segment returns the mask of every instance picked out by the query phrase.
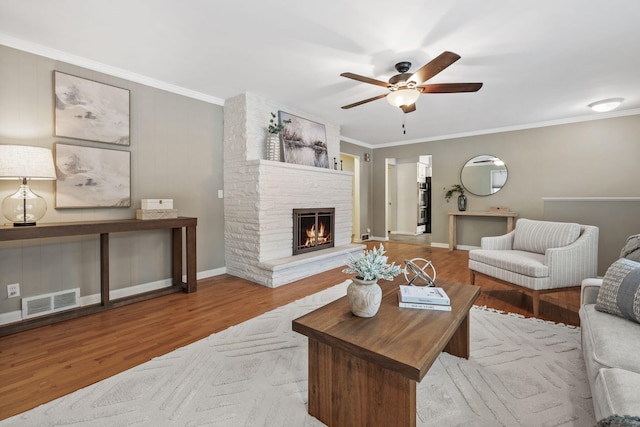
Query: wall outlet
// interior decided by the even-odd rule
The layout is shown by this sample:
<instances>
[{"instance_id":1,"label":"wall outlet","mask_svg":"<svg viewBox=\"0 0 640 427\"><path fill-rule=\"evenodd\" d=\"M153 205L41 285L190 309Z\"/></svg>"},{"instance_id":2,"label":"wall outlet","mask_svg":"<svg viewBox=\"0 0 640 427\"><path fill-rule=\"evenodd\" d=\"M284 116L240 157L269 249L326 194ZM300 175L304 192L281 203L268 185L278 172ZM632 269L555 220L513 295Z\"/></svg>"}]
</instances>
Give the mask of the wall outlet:
<instances>
[{"instance_id":1,"label":"wall outlet","mask_svg":"<svg viewBox=\"0 0 640 427\"><path fill-rule=\"evenodd\" d=\"M369 235L367 234L362 234L361 236L361 240L364 241L369 239Z\"/></svg>"},{"instance_id":2,"label":"wall outlet","mask_svg":"<svg viewBox=\"0 0 640 427\"><path fill-rule=\"evenodd\" d=\"M20 287L19 283L15 283L13 284L8 284L7 287L7 297L10 298L19 297L20 295Z\"/></svg>"}]
</instances>

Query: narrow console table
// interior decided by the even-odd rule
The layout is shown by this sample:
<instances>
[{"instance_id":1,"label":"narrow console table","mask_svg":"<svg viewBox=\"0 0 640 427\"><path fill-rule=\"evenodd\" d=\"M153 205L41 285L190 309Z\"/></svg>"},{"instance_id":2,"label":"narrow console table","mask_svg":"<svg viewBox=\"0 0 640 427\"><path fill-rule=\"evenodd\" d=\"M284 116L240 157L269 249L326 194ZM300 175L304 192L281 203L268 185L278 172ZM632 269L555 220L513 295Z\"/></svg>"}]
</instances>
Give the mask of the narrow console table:
<instances>
[{"instance_id":1,"label":"narrow console table","mask_svg":"<svg viewBox=\"0 0 640 427\"><path fill-rule=\"evenodd\" d=\"M487 217L503 217L507 219L507 233L513 231L515 224L515 220L518 216L517 212L505 211L453 211L448 213L449 217L449 250L455 250L457 243L457 216L464 216Z\"/></svg>"},{"instance_id":2,"label":"narrow console table","mask_svg":"<svg viewBox=\"0 0 640 427\"><path fill-rule=\"evenodd\" d=\"M25 320L0 327L0 337L33 328L94 313L148 299L181 291L190 293L197 291L196 272L196 234L197 218L181 217L169 219L145 220L128 219L118 220L74 222L60 223L44 223L28 227L0 227L0 242L8 241L100 234L100 264L101 302L45 316ZM157 230L171 229L172 251L172 287L165 288L113 300L110 299L109 275L109 233ZM186 282L182 282L183 227L186 235Z\"/></svg>"}]
</instances>

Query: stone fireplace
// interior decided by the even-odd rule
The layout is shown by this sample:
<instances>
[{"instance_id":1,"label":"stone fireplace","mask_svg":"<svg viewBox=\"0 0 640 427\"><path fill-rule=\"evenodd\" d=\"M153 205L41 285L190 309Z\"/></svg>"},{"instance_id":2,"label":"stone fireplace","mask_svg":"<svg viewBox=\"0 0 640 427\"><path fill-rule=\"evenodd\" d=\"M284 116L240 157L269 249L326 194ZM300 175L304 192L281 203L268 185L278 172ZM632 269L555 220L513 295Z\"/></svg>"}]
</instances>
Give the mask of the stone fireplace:
<instances>
[{"instance_id":1,"label":"stone fireplace","mask_svg":"<svg viewBox=\"0 0 640 427\"><path fill-rule=\"evenodd\" d=\"M263 160L266 128L271 112L284 111L322 123L322 119L260 97L254 94L247 93L226 100L224 111L224 184L225 261L227 273L270 287L275 287L343 265L350 254L362 250L366 245L351 244L352 224L352 173L325 168L300 165L267 160ZM334 247L293 255L293 209L324 209L328 204L334 211L332 238ZM339 127L325 122L329 158L339 157ZM329 196L318 198L323 189L331 189Z\"/></svg>"},{"instance_id":2,"label":"stone fireplace","mask_svg":"<svg viewBox=\"0 0 640 427\"><path fill-rule=\"evenodd\" d=\"M307 209L293 209L293 234L292 238L293 242L292 253L296 255L334 247L334 224L335 208L309 208Z\"/></svg>"}]
</instances>

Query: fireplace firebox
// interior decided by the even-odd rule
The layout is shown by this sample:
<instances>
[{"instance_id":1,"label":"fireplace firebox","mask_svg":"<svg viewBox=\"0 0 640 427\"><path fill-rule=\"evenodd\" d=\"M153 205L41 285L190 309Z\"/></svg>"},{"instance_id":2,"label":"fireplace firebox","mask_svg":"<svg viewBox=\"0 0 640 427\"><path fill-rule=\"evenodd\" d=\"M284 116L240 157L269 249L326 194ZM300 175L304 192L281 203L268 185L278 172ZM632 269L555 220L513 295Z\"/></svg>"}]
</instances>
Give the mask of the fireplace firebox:
<instances>
[{"instance_id":1,"label":"fireplace firebox","mask_svg":"<svg viewBox=\"0 0 640 427\"><path fill-rule=\"evenodd\" d=\"M293 255L334 247L334 236L335 208L308 208L304 209L293 209Z\"/></svg>"}]
</instances>

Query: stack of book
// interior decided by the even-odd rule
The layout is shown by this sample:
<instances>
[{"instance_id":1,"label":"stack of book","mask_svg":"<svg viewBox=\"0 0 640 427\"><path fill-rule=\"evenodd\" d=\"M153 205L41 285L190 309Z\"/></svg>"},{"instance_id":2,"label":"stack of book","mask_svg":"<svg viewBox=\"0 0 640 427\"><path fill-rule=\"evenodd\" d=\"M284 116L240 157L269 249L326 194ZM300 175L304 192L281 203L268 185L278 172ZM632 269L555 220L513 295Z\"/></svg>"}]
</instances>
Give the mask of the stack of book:
<instances>
[{"instance_id":1,"label":"stack of book","mask_svg":"<svg viewBox=\"0 0 640 427\"><path fill-rule=\"evenodd\" d=\"M421 287L402 285L401 284L398 296L399 300L399 306L403 308L409 308L430 310L451 311L451 305L449 296L446 293L443 288L437 287Z\"/></svg>"}]
</instances>

